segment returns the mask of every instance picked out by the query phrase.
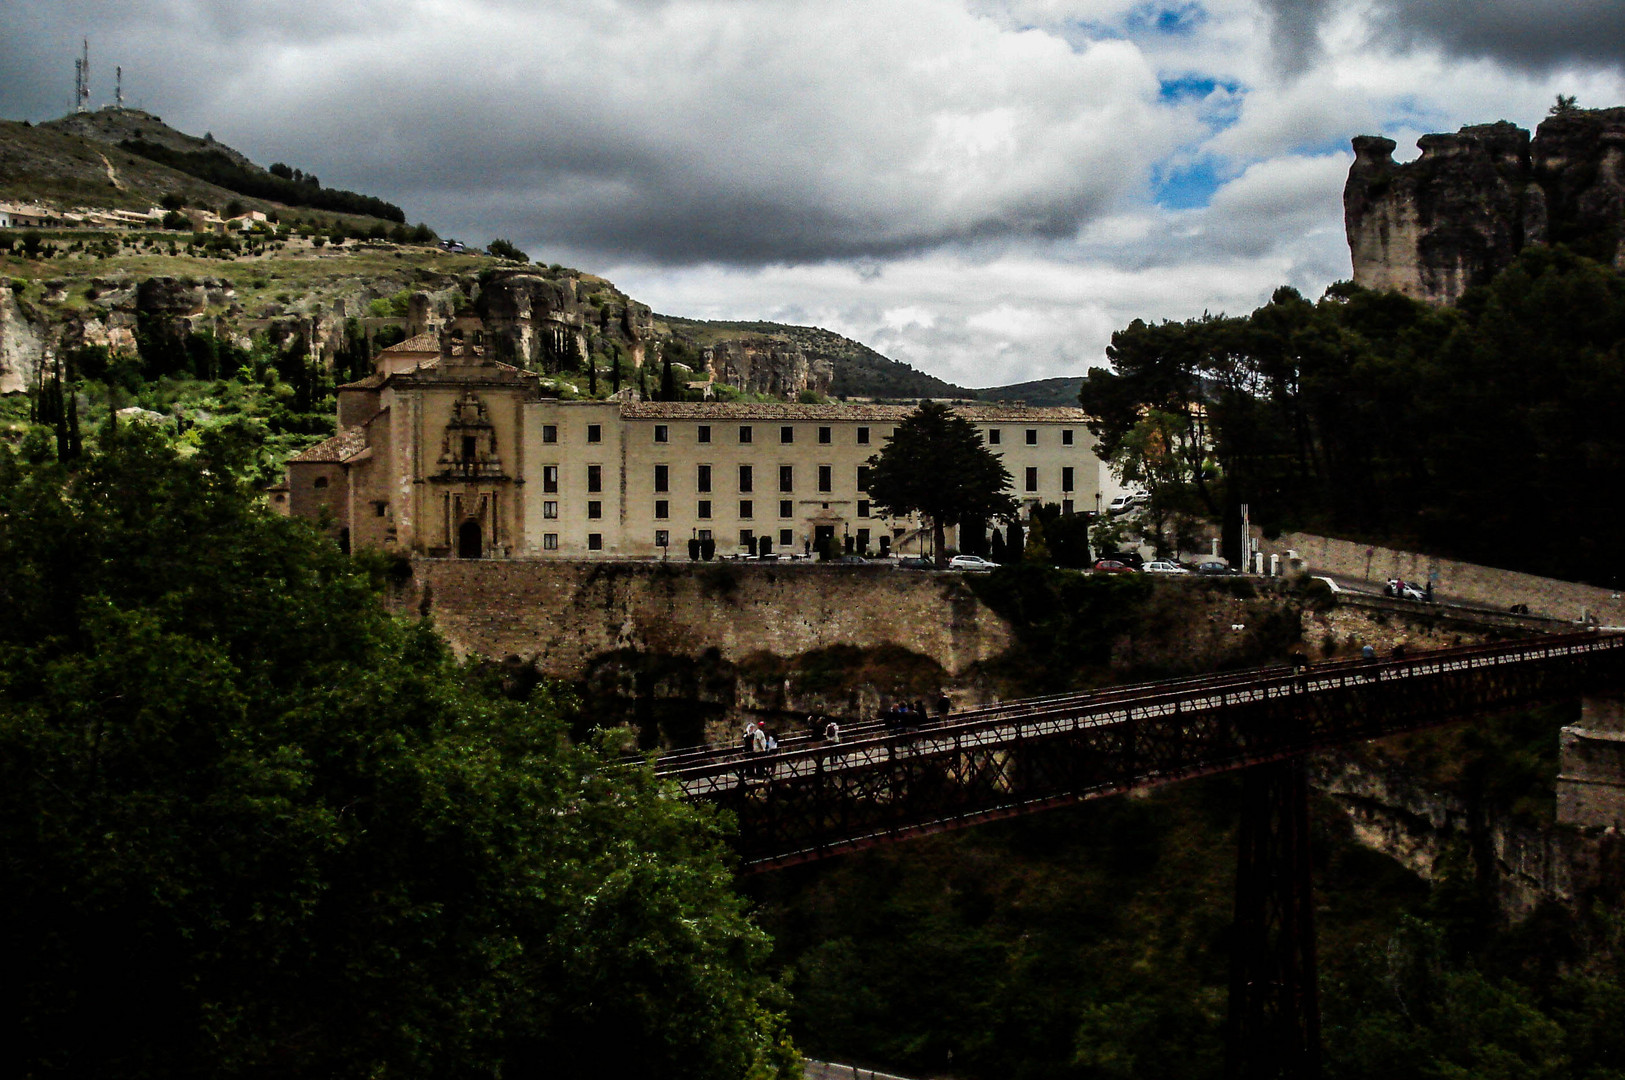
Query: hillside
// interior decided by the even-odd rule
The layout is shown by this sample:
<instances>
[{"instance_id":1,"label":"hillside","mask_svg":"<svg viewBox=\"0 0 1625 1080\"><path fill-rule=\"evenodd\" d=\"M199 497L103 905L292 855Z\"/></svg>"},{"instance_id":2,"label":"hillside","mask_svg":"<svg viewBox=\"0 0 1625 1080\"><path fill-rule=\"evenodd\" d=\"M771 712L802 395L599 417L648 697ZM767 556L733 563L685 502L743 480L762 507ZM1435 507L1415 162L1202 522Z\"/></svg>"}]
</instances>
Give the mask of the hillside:
<instances>
[{"instance_id":1,"label":"hillside","mask_svg":"<svg viewBox=\"0 0 1625 1080\"><path fill-rule=\"evenodd\" d=\"M609 370L621 354L634 366L648 360L670 360L679 379L745 394L907 400L922 398L1025 400L1034 404L1071 404L1077 391L1063 379L980 391L948 383L827 329L756 321L706 321L655 315L606 280L556 265L523 267L472 253L454 256L419 243L433 235L425 226L403 234L400 210L372 197L322 188L317 180L279 163L267 169L207 133L201 137L180 132L143 110L109 108L33 125L0 120L0 201L144 211L168 201L225 213L228 208L261 211L280 224L276 238L246 243L166 231L112 235L47 231L38 257L0 257L5 275L19 282L17 319L0 319L0 389L21 389L53 328L68 328L67 340L118 346L120 325L134 326L134 309L119 304L148 279L205 281L214 299L201 308L170 312L239 345L270 330L266 320L317 319L316 337L335 343L346 317L405 318L409 296L426 293L431 318L463 310L500 269L501 288L577 336L577 345L560 354L523 359L571 383L572 391L592 393L592 379L576 379L588 366ZM370 237L374 243L341 247L318 238ZM300 200L326 202L328 207L292 205Z\"/></svg>"},{"instance_id":2,"label":"hillside","mask_svg":"<svg viewBox=\"0 0 1625 1080\"><path fill-rule=\"evenodd\" d=\"M201 139L170 128L158 117L135 109L109 109L70 115L38 125L0 120L0 200L43 203L65 209L81 207L145 211L177 196L185 205L224 212L232 203L273 216L286 225L342 225L353 233L374 228L380 217L397 224L405 219L398 209L373 197L287 182L206 133ZM319 190L319 205L308 205Z\"/></svg>"},{"instance_id":3,"label":"hillside","mask_svg":"<svg viewBox=\"0 0 1625 1080\"><path fill-rule=\"evenodd\" d=\"M974 392L981 400L990 401L1023 402L1032 406L1077 406L1082 377L1060 377L985 388Z\"/></svg>"}]
</instances>

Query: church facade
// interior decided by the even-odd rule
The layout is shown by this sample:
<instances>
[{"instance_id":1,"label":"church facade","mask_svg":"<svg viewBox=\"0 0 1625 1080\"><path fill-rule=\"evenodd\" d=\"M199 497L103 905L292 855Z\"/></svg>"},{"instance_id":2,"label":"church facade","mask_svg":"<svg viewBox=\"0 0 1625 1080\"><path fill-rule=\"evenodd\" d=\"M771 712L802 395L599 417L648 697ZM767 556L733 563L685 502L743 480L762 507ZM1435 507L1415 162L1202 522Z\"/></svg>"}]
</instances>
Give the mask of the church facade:
<instances>
[{"instance_id":1,"label":"church facade","mask_svg":"<svg viewBox=\"0 0 1625 1080\"><path fill-rule=\"evenodd\" d=\"M284 483L271 490L272 504L285 513L327 522L341 543L438 558L648 558L687 554L689 540L712 540L718 554L808 554L832 537L846 550L875 554L918 549L929 542L919 521L881 517L867 492L868 460L914 407L890 405L563 400L543 387L539 376L487 359L475 340L424 334L381 353L374 376L339 388L338 434L290 460ZM1078 511L1098 509L1101 469L1081 409L976 404L953 407L976 426L1013 478L1013 493L1026 509L1047 502Z\"/></svg>"}]
</instances>

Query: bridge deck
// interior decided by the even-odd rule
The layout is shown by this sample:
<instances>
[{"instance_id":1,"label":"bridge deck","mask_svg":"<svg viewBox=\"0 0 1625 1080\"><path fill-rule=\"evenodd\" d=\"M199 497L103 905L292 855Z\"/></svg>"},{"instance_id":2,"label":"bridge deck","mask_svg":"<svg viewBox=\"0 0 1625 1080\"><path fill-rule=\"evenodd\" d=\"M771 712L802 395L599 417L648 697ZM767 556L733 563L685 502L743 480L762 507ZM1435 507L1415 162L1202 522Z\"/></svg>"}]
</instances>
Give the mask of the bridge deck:
<instances>
[{"instance_id":1,"label":"bridge deck","mask_svg":"<svg viewBox=\"0 0 1625 1080\"><path fill-rule=\"evenodd\" d=\"M676 750L656 760L657 772L676 781L686 797L727 806L739 817L739 852L749 868L766 869L821 858L882 842L1282 758L1333 745L1420 728L1475 714L1555 700L1618 685L1625 663L1625 635L1588 632L1417 653L1408 657L1323 663L1304 673L1273 667L1007 702L894 731L879 723L848 725L837 744L806 737L786 740L777 752L752 757L733 747Z\"/></svg>"}]
</instances>

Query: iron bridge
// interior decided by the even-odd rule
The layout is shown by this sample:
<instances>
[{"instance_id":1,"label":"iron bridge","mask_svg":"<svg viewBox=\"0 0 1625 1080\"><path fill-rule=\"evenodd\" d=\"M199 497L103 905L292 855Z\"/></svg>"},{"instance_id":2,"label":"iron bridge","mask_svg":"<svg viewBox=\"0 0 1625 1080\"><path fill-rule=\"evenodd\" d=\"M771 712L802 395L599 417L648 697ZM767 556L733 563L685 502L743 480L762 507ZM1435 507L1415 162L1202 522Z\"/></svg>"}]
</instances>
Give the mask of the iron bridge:
<instances>
[{"instance_id":1,"label":"iron bridge","mask_svg":"<svg viewBox=\"0 0 1625 1080\"><path fill-rule=\"evenodd\" d=\"M771 754L749 756L734 747L674 750L656 759L656 772L676 782L687 798L728 807L738 818L737 848L745 870L769 870L908 838L1136 789L1292 758L1314 750L1609 689L1625 671L1625 634L1586 632L1414 653L1408 657L1326 662L1300 672L1281 666L1014 701L929 720L906 730L889 730L878 722L844 725L837 744L805 735L787 739Z\"/></svg>"}]
</instances>

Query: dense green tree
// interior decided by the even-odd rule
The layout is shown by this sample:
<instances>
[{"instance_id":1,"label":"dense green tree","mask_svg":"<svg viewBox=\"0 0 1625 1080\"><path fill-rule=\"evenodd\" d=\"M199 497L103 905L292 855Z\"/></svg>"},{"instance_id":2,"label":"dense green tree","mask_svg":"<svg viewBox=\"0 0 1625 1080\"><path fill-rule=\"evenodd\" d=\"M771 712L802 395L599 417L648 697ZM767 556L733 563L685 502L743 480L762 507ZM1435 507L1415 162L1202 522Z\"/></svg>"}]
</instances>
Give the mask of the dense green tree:
<instances>
[{"instance_id":1,"label":"dense green tree","mask_svg":"<svg viewBox=\"0 0 1625 1080\"><path fill-rule=\"evenodd\" d=\"M510 241L502 238L496 238L488 246L488 252L493 256L505 260L521 262L529 262L529 256Z\"/></svg>"},{"instance_id":2,"label":"dense green tree","mask_svg":"<svg viewBox=\"0 0 1625 1080\"><path fill-rule=\"evenodd\" d=\"M238 445L209 435L185 458L140 424L102 431L99 448L70 472L52 463L27 465L0 449L0 456L0 734L0 943L10 1004L0 1017L7 1058L22 1076L421 1076L632 1075L688 1077L789 1075L792 1055L779 1044L771 983L759 972L766 941L747 921L721 857L715 816L672 798L647 772L569 743L550 689L513 701L477 669L460 666L428 625L390 617L376 596L387 566L347 560L306 526L265 512L236 478Z\"/></svg>"},{"instance_id":3,"label":"dense green tree","mask_svg":"<svg viewBox=\"0 0 1625 1080\"><path fill-rule=\"evenodd\" d=\"M1009 493L1011 478L998 457L985 447L974 425L941 403L926 401L899 425L881 450L867 461L870 468L869 491L879 512L894 517L918 512L931 522L938 565L946 562L945 527L975 518L985 520L1015 516L1018 504Z\"/></svg>"}]
</instances>

